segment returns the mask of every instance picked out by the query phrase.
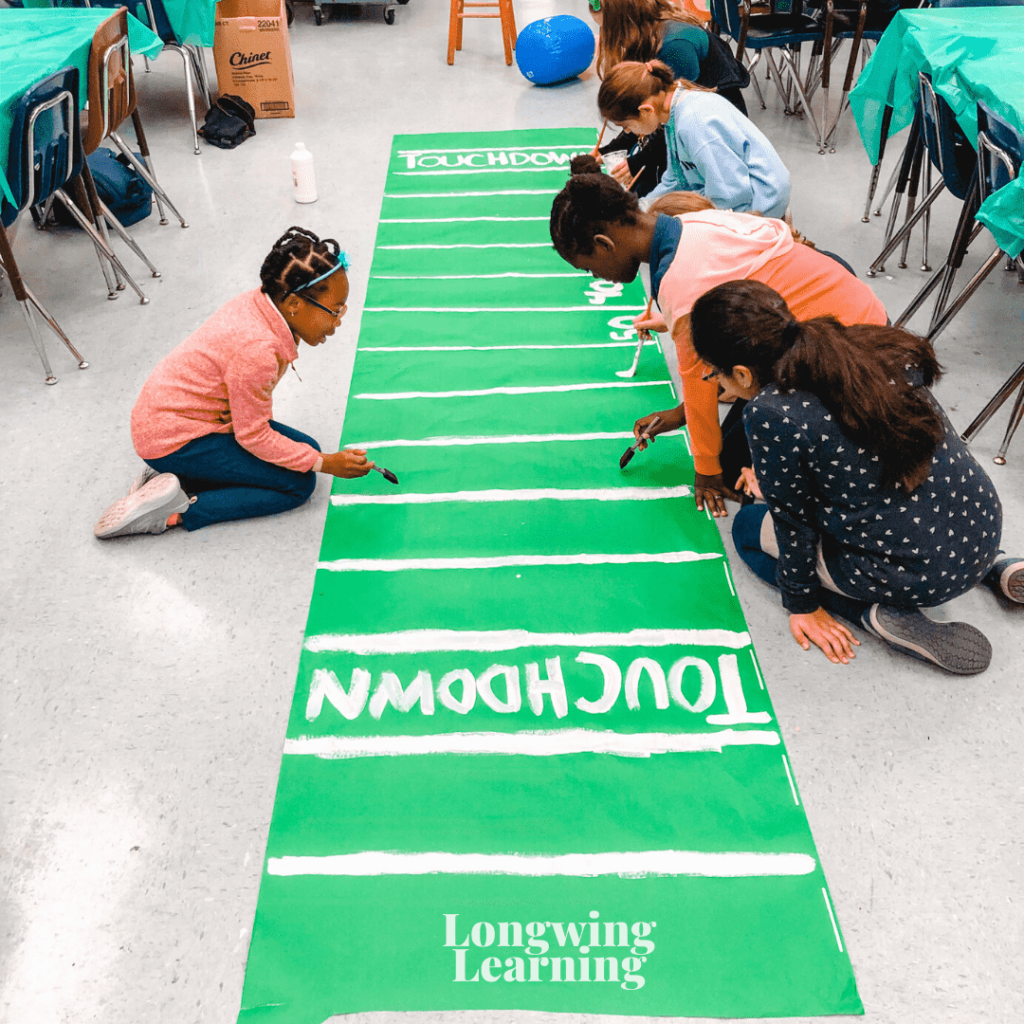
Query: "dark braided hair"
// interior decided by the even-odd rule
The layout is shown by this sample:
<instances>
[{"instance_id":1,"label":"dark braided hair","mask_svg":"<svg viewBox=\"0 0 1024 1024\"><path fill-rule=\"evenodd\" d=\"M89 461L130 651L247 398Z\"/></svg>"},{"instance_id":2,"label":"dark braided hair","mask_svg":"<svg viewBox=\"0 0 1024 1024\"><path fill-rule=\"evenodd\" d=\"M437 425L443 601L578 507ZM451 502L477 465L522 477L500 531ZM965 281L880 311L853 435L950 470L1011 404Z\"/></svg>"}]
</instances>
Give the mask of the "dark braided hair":
<instances>
[{"instance_id":1,"label":"dark braided hair","mask_svg":"<svg viewBox=\"0 0 1024 1024\"><path fill-rule=\"evenodd\" d=\"M261 291L265 293L274 301L280 301L288 294L341 263L347 270L348 262L335 239L319 239L317 235L301 227L292 226L277 240L262 265L260 275L262 284ZM327 285L326 281L314 288L315 293Z\"/></svg>"},{"instance_id":2,"label":"dark braided hair","mask_svg":"<svg viewBox=\"0 0 1024 1024\"><path fill-rule=\"evenodd\" d=\"M576 255L590 255L594 249L593 239L609 223L636 223L640 210L638 200L634 193L624 190L615 179L603 174L585 174L572 176L553 202L550 223L550 232L554 247L562 258L570 262Z\"/></svg>"}]
</instances>

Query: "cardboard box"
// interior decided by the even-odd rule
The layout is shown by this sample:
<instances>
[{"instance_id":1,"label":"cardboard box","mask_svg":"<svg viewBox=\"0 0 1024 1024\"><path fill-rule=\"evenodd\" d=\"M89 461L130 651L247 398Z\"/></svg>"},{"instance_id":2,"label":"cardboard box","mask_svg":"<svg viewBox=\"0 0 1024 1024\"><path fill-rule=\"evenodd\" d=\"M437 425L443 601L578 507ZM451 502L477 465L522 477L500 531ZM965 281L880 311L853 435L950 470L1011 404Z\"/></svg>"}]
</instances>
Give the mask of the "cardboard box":
<instances>
[{"instance_id":1,"label":"cardboard box","mask_svg":"<svg viewBox=\"0 0 1024 1024\"><path fill-rule=\"evenodd\" d=\"M240 96L254 107L256 118L273 118L294 117L294 81L284 0L220 0L216 6L214 54L219 92Z\"/></svg>"}]
</instances>

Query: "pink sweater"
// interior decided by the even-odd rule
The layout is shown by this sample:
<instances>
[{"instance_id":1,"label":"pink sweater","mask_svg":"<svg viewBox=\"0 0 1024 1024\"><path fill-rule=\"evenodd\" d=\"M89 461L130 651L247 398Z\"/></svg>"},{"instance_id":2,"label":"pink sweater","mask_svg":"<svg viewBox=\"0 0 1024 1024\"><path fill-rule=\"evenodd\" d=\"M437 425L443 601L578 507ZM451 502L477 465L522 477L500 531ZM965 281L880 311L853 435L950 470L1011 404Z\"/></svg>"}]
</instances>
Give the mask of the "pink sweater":
<instances>
[{"instance_id":1,"label":"pink sweater","mask_svg":"<svg viewBox=\"0 0 1024 1024\"><path fill-rule=\"evenodd\" d=\"M270 427L273 389L298 355L296 343L280 312L265 294L257 289L234 297L157 364L144 385L131 414L131 436L138 455L145 460L169 455L190 441L211 433L233 434L240 445L259 459L296 471L311 471L320 455L312 446L290 440Z\"/></svg>"}]
</instances>

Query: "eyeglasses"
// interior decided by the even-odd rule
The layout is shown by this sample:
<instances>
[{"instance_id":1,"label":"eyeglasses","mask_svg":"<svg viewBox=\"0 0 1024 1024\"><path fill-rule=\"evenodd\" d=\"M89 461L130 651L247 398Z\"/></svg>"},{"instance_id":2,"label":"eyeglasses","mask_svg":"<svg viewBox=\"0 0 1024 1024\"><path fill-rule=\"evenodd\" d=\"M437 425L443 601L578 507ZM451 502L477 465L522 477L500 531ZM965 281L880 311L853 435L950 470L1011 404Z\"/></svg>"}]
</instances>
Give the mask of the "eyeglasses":
<instances>
[{"instance_id":1,"label":"eyeglasses","mask_svg":"<svg viewBox=\"0 0 1024 1024\"><path fill-rule=\"evenodd\" d=\"M306 301L328 314L335 319L341 319L347 309L347 304L343 305L340 310L333 310L320 303L311 297L299 292L293 292L297 297Z\"/></svg>"},{"instance_id":2,"label":"eyeglasses","mask_svg":"<svg viewBox=\"0 0 1024 1024\"><path fill-rule=\"evenodd\" d=\"M710 369L707 373L703 374L701 378L702 382L708 382L713 380L719 376L723 371L716 369Z\"/></svg>"}]
</instances>

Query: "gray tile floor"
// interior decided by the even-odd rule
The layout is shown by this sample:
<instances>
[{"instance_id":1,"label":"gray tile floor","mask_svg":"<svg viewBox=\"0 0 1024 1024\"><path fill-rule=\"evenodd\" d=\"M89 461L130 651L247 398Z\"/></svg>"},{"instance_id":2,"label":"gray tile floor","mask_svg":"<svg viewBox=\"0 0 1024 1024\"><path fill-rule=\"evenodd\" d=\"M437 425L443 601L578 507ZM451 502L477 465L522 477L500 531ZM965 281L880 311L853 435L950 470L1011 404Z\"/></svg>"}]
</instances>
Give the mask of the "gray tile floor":
<instances>
[{"instance_id":1,"label":"gray tile floor","mask_svg":"<svg viewBox=\"0 0 1024 1024\"><path fill-rule=\"evenodd\" d=\"M234 293L253 286L269 243L292 222L338 238L352 257L352 311L330 346L307 351L274 395L278 417L330 443L339 437L391 133L597 125L594 78L542 90L502 63L497 22L470 23L454 68L446 66L447 5L441 0L412 0L387 27L378 8L347 9L318 29L307 4L299 4L292 36L299 117L265 122L241 149L193 156L184 122L180 67L167 55L138 80L158 172L192 222L188 231L146 220L136 234L164 272L161 280L139 279L153 299L143 308L128 294L109 304L94 257L78 234L40 234L23 225L17 245L23 271L92 363L84 372L53 342L48 349L61 382L48 389L8 289L1 300L4 520L0 746L0 1019L6 1024L233 1022L237 1010L281 748L329 490L324 479L309 505L285 517L104 545L93 540L90 526L139 469L128 435L128 412L155 361ZM792 644L777 598L740 568L736 581L768 679L872 1024L999 1024L1024 1020L1021 828L1021 608L1004 608L988 593L974 592L938 612L981 626L996 647L991 670L971 680L947 677L865 641L854 665L838 668ZM793 172L793 219L806 234L864 269L880 243L881 224L859 222L869 165L848 120L836 155L819 156L805 124L785 116L771 95L768 110L750 108ZM1000 269L940 340L939 353L949 372L937 392L962 428L1020 360L1024 287ZM992 466L1006 414L974 444L1005 502L1005 547L1024 551L1024 437L1018 439L1007 467ZM306 208L292 202L288 154L300 138L316 156L321 200ZM923 275L892 266L874 285L892 314L901 312ZM516 0L520 26L549 13L586 14L583 0ZM569 1014L444 1014L451 1021L583 1021ZM946 202L932 230L936 260L950 235L955 210ZM361 1015L358 1020L391 1021L401 1015Z\"/></svg>"}]
</instances>

